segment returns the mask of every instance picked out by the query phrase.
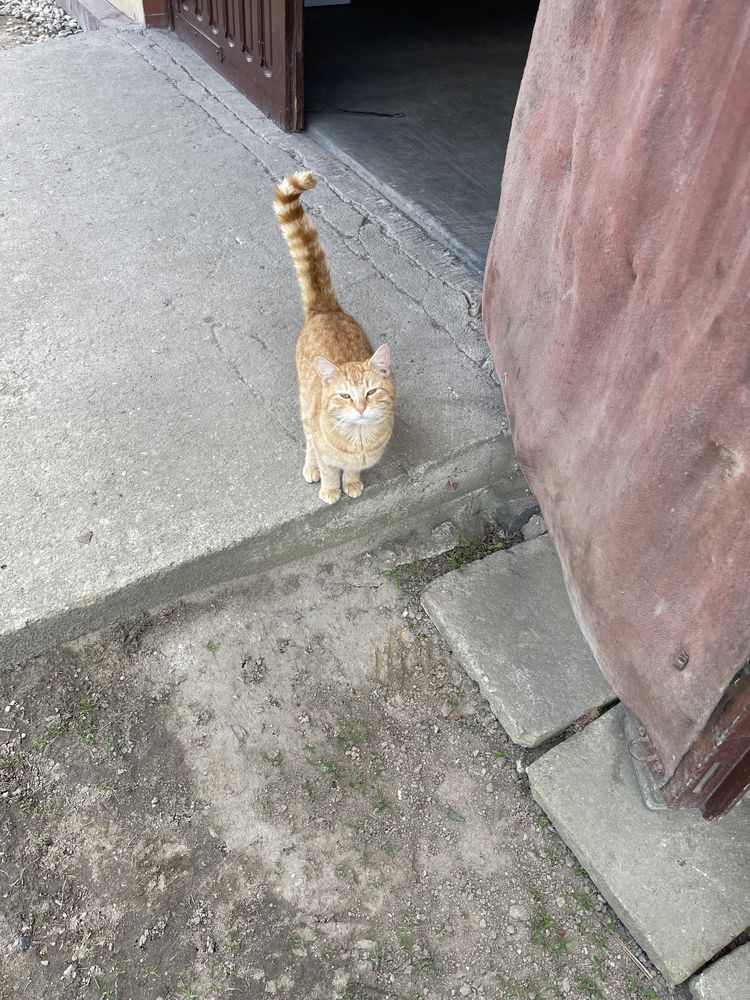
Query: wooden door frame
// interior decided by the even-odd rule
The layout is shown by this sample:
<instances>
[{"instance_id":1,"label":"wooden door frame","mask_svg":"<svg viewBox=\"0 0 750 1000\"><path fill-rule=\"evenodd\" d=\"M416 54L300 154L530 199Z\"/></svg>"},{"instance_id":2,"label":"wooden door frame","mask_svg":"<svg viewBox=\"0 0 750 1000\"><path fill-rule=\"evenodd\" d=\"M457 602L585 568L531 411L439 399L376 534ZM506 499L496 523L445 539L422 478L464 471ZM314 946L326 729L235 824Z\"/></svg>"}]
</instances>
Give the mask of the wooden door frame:
<instances>
[{"instance_id":1,"label":"wooden door frame","mask_svg":"<svg viewBox=\"0 0 750 1000\"><path fill-rule=\"evenodd\" d=\"M288 62L286 68L286 93L287 97L283 127L284 131L295 132L303 130L304 122L304 0L287 0L293 8L293 14L287 22L287 37L285 41L288 50L293 53L293 59Z\"/></svg>"},{"instance_id":2,"label":"wooden door frame","mask_svg":"<svg viewBox=\"0 0 750 1000\"><path fill-rule=\"evenodd\" d=\"M304 123L303 29L304 15L304 0L272 0L272 2L283 3L291 9L292 15L287 19L284 43L287 51L292 53L292 58L285 63L285 105L274 114L264 107L263 111L285 131L289 132L302 131ZM146 28L165 28L175 31L172 0L143 0Z\"/></svg>"},{"instance_id":3,"label":"wooden door frame","mask_svg":"<svg viewBox=\"0 0 750 1000\"><path fill-rule=\"evenodd\" d=\"M146 28L160 28L165 29L173 27L169 0L143 0L144 18Z\"/></svg>"}]
</instances>

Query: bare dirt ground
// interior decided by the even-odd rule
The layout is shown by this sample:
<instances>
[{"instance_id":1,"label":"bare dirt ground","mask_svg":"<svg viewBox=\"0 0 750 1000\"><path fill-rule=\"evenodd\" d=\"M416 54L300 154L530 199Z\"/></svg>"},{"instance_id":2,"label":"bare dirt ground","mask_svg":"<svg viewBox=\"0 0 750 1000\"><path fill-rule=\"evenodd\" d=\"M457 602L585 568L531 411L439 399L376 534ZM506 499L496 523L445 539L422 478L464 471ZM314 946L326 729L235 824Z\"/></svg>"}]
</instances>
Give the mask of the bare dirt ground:
<instances>
[{"instance_id":1,"label":"bare dirt ground","mask_svg":"<svg viewBox=\"0 0 750 1000\"><path fill-rule=\"evenodd\" d=\"M259 576L0 673L0 997L4 1000L252 998L409 998L492 997L543 1000L577 997L629 1000L686 996L667 987L613 915L529 795L522 752L512 745L421 612L417 594L428 579L498 544L496 535L483 550L466 543L447 556L396 569L386 547L335 551Z\"/></svg>"}]
</instances>

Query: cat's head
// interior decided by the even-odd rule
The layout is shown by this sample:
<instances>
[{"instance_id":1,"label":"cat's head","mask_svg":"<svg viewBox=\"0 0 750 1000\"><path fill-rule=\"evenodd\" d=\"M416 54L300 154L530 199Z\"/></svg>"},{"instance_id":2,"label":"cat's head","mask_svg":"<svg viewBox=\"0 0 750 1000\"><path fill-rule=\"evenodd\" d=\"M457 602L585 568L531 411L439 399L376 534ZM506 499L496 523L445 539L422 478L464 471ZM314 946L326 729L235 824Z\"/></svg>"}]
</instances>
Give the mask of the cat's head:
<instances>
[{"instance_id":1,"label":"cat's head","mask_svg":"<svg viewBox=\"0 0 750 1000\"><path fill-rule=\"evenodd\" d=\"M360 426L373 425L392 415L395 398L394 388L390 376L391 359L388 345L381 345L367 362L351 362L337 366L324 357L316 357L314 363L323 385L323 401L326 412L343 430L347 425Z\"/></svg>"}]
</instances>

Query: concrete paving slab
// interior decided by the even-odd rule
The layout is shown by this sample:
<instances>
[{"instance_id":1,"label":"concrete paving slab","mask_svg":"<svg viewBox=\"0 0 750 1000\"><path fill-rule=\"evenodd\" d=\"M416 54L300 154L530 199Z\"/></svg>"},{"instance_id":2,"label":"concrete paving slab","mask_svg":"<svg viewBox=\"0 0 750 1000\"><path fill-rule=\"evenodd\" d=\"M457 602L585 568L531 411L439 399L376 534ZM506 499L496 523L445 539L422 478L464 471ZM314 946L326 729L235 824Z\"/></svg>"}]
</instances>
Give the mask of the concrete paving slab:
<instances>
[{"instance_id":1,"label":"concrete paving slab","mask_svg":"<svg viewBox=\"0 0 750 1000\"><path fill-rule=\"evenodd\" d=\"M750 944L745 944L717 962L690 981L690 991L695 1000L746 1000L750 995Z\"/></svg>"},{"instance_id":2,"label":"concrete paving slab","mask_svg":"<svg viewBox=\"0 0 750 1000\"><path fill-rule=\"evenodd\" d=\"M549 536L545 536L494 554L435 581L424 591L423 606L466 671L476 680L493 711L514 742L530 747L537 746L560 732L591 709L610 703L615 697L597 665L577 625L566 593L559 561Z\"/></svg>"},{"instance_id":3,"label":"concrete paving slab","mask_svg":"<svg viewBox=\"0 0 750 1000\"><path fill-rule=\"evenodd\" d=\"M552 820L556 828L633 936L671 983L682 983L750 925L750 798L746 798L727 815L708 823L697 810L656 812L648 810L642 800L626 744L624 710L618 705L581 732L548 752L527 769L533 795Z\"/></svg>"},{"instance_id":4,"label":"concrete paving slab","mask_svg":"<svg viewBox=\"0 0 750 1000\"><path fill-rule=\"evenodd\" d=\"M511 475L515 465L498 389L491 379L478 311L479 284L388 204L306 136L285 136L200 59L170 34L132 28L102 31L1 53L0 85L7 96L0 106L0 253L4 262L0 339L0 459L5 487L0 496L0 661L13 660L183 593L265 567L429 510ZM399 402L398 428L384 462L368 474L364 497L325 509L301 476L303 450L297 412L293 349L302 316L294 275L270 205L275 181L303 164L317 171L323 182L307 200L324 242L342 301L362 322L376 343L387 339L393 351Z\"/></svg>"}]
</instances>

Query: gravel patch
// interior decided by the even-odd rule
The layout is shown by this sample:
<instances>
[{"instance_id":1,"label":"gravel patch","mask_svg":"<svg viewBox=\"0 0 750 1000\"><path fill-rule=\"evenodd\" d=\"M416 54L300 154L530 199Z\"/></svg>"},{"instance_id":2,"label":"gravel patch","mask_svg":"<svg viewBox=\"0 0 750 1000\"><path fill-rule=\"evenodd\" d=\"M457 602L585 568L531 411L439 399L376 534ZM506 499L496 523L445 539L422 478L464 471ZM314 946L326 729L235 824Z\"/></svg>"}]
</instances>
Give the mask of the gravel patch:
<instances>
[{"instance_id":1,"label":"gravel patch","mask_svg":"<svg viewBox=\"0 0 750 1000\"><path fill-rule=\"evenodd\" d=\"M83 30L76 20L68 15L65 11L51 0L11 0L0 6L0 15L26 23L27 29L22 28L17 34L19 43L72 35Z\"/></svg>"}]
</instances>

